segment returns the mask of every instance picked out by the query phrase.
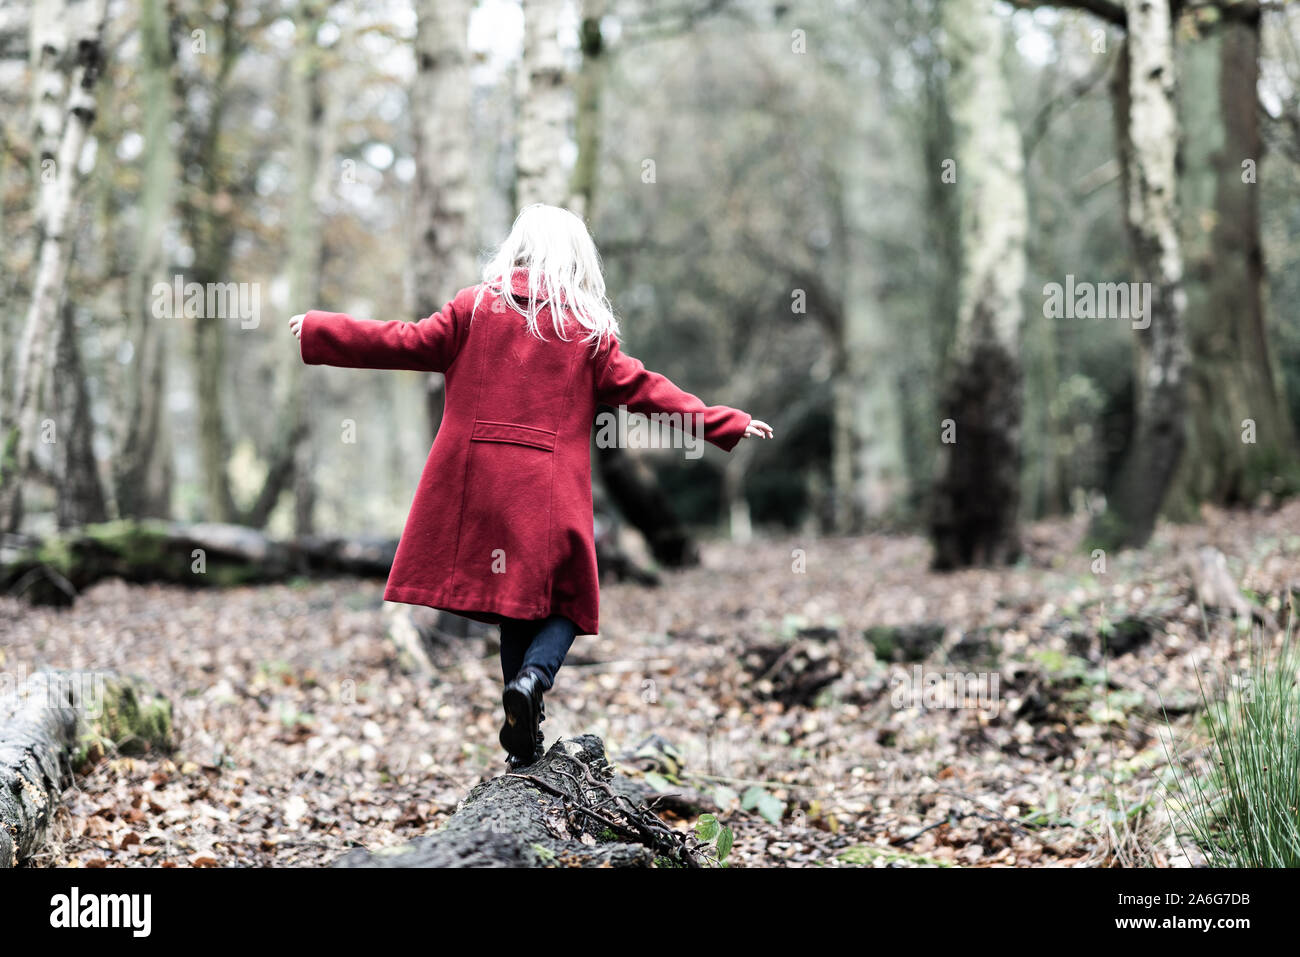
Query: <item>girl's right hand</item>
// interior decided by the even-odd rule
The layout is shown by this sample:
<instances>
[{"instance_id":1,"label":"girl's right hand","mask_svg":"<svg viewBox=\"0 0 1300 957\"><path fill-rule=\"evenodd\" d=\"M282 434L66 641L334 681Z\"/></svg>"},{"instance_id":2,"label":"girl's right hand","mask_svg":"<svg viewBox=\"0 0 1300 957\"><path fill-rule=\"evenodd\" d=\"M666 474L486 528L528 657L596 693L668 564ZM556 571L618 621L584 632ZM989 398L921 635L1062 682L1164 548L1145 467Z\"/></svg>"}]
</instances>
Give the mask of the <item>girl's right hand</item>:
<instances>
[{"instance_id":1,"label":"girl's right hand","mask_svg":"<svg viewBox=\"0 0 1300 957\"><path fill-rule=\"evenodd\" d=\"M756 419L752 419L746 429L743 438L755 437L758 438L773 438L773 430L771 426L766 423Z\"/></svg>"},{"instance_id":2,"label":"girl's right hand","mask_svg":"<svg viewBox=\"0 0 1300 957\"><path fill-rule=\"evenodd\" d=\"M297 339L301 340L302 330L302 325L306 314L301 314L290 317L289 324L291 331Z\"/></svg>"}]
</instances>

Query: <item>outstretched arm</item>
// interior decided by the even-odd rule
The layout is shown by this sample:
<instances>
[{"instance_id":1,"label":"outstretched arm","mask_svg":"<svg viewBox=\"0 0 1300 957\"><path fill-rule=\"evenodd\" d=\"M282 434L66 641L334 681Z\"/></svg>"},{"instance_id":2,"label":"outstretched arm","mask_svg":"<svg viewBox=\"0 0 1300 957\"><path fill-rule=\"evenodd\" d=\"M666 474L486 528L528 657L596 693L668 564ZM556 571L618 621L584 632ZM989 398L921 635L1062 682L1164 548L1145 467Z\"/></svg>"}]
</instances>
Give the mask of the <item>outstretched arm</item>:
<instances>
[{"instance_id":1,"label":"outstretched arm","mask_svg":"<svg viewBox=\"0 0 1300 957\"><path fill-rule=\"evenodd\" d=\"M443 373L451 364L459 350L462 328L453 300L437 313L417 322L395 320L386 322L354 318L345 314L314 310L290 318L290 329L300 341L302 360L308 364L320 364L351 368L396 369Z\"/></svg>"},{"instance_id":2,"label":"outstretched arm","mask_svg":"<svg viewBox=\"0 0 1300 957\"><path fill-rule=\"evenodd\" d=\"M622 406L633 412L649 414L654 412L702 416L704 439L729 452L743 437L771 438L771 427L740 410L725 406L706 406L698 397L682 390L663 375L647 370L641 361L623 353L617 341L612 339L596 360L595 397L598 402L618 407Z\"/></svg>"}]
</instances>

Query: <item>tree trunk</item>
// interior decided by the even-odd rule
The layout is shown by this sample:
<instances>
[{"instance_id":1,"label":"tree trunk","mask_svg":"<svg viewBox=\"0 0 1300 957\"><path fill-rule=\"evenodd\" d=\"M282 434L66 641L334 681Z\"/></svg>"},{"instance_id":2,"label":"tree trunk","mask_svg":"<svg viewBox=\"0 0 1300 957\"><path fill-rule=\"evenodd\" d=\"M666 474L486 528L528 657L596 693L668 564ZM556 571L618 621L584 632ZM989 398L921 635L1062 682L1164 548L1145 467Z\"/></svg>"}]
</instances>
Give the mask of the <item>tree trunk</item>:
<instances>
[{"instance_id":1,"label":"tree trunk","mask_svg":"<svg viewBox=\"0 0 1300 957\"><path fill-rule=\"evenodd\" d=\"M471 128L471 82L466 40L471 6L466 0L418 0L416 46L417 73L411 93L416 166L414 205L415 238L413 264L416 305L419 316L431 315L464 286L472 283L474 271L472 216L474 196L470 179L470 139L466 136L446 136L446 130ZM444 381L441 373L431 373L427 385L427 410L431 440L440 425L444 400Z\"/></svg>"},{"instance_id":2,"label":"tree trunk","mask_svg":"<svg viewBox=\"0 0 1300 957\"><path fill-rule=\"evenodd\" d=\"M225 338L224 319L201 316L194 320L191 342L191 353L197 393L197 438L206 517L217 522L233 522L237 512L226 469L230 458L230 445L226 432L224 411L222 407L225 360ZM216 273L201 268L195 279L205 287Z\"/></svg>"},{"instance_id":3,"label":"tree trunk","mask_svg":"<svg viewBox=\"0 0 1300 957\"><path fill-rule=\"evenodd\" d=\"M668 497L662 490L648 466L625 448L596 448L600 476L605 488L622 516L646 538L646 542L656 561L668 567L680 568L693 566L699 562L698 546L682 525ZM615 415L614 410L602 407L602 411Z\"/></svg>"},{"instance_id":4,"label":"tree trunk","mask_svg":"<svg viewBox=\"0 0 1300 957\"><path fill-rule=\"evenodd\" d=\"M4 693L0 697L0 868L17 866L40 850L64 789L73 783L73 772L112 749L127 753L142 753L155 749L169 751L175 746L171 704L139 679L94 672L36 672L13 688L11 675L2 685Z\"/></svg>"},{"instance_id":5,"label":"tree trunk","mask_svg":"<svg viewBox=\"0 0 1300 957\"><path fill-rule=\"evenodd\" d=\"M296 309L319 301L324 252L320 212L332 173L333 158L324 147L324 106L321 87L320 52L315 39L325 16L320 6L309 1L301 4L296 51L290 67L290 114L294 183L289 226L289 296ZM283 490L292 485L294 502L293 527L299 537L314 533L315 482L311 464L311 442L307 381L313 371L294 356L287 362L285 411L272 454L272 464L283 468L283 477L268 475L262 498L272 505L263 515L254 515L252 525L263 526Z\"/></svg>"},{"instance_id":6,"label":"tree trunk","mask_svg":"<svg viewBox=\"0 0 1300 957\"><path fill-rule=\"evenodd\" d=\"M936 569L1009 563L1019 556L1018 518L1021 403L1020 329L1023 317L1021 294L1026 272L1025 244L1028 222L1022 147L1001 65L1002 27L988 0L953 0L943 5L943 21L951 70L948 91L955 131L962 259L957 330L940 405L943 462L935 489L931 531Z\"/></svg>"},{"instance_id":7,"label":"tree trunk","mask_svg":"<svg viewBox=\"0 0 1300 957\"><path fill-rule=\"evenodd\" d=\"M920 160L926 173L924 224L927 246L934 254L925 280L928 284L928 381L916 391L916 397L910 403L903 398L903 445L910 477L909 498L915 503L929 502L939 460L934 453L933 429L938 416L938 393L929 383L939 381L955 336L958 310L958 284L951 279L961 273L960 209L956 190L937 173L954 155L954 132L947 92L946 62L937 50L924 59L924 128L921 134ZM930 3L924 23L937 31L942 10Z\"/></svg>"},{"instance_id":8,"label":"tree trunk","mask_svg":"<svg viewBox=\"0 0 1300 957\"><path fill-rule=\"evenodd\" d=\"M592 223L599 165L601 106L606 67L602 22L608 0L582 0L579 33L582 59L576 82L576 103L575 130L578 151L570 185L569 209Z\"/></svg>"},{"instance_id":9,"label":"tree trunk","mask_svg":"<svg viewBox=\"0 0 1300 957\"><path fill-rule=\"evenodd\" d=\"M1186 127L1180 185L1187 279L1187 323L1191 360L1188 370L1188 442L1165 511L1189 518L1198 503L1249 504L1270 487L1270 479L1295 466L1294 433L1270 355L1263 302L1264 264L1260 231L1258 167L1250 177L1242 163L1260 164L1263 150L1257 105L1260 43L1259 17L1224 20L1207 35L1184 46L1179 83L1182 120ZM1253 441L1242 440L1247 421L1253 424Z\"/></svg>"},{"instance_id":10,"label":"tree trunk","mask_svg":"<svg viewBox=\"0 0 1300 957\"><path fill-rule=\"evenodd\" d=\"M732 451L723 465L722 502L729 525L730 537L733 542L747 544L753 540L753 529L751 512L746 494L746 480L757 446L751 441Z\"/></svg>"},{"instance_id":11,"label":"tree trunk","mask_svg":"<svg viewBox=\"0 0 1300 957\"><path fill-rule=\"evenodd\" d=\"M12 399L0 428L0 530L16 530L22 516L22 479L31 446L34 414L45 364L48 343L58 319L58 309L64 289L80 174L77 163L96 113L95 90L103 65L102 39L106 18L105 0L92 0L75 12L57 3L44 4L33 16L33 58L38 61L34 83L39 98L37 132L40 154L42 188L39 219L42 235L32 296L17 359ZM61 60L76 53L65 100L62 96ZM54 119L60 103L62 114Z\"/></svg>"},{"instance_id":12,"label":"tree trunk","mask_svg":"<svg viewBox=\"0 0 1300 957\"><path fill-rule=\"evenodd\" d=\"M562 204L569 198L569 176L561 159L573 110L573 101L568 88L564 54L558 40L558 32L564 7L563 0L523 0L525 27L522 71L523 89L521 97L516 164L516 199L520 207L535 203Z\"/></svg>"},{"instance_id":13,"label":"tree trunk","mask_svg":"<svg viewBox=\"0 0 1300 957\"><path fill-rule=\"evenodd\" d=\"M1186 375L1187 359L1183 325L1185 302L1182 255L1177 226L1176 152L1179 133L1174 101L1173 39L1168 0L1125 0L1128 34L1117 77L1116 115L1120 130L1120 149L1126 195L1126 216L1138 280L1151 283L1146 329L1138 329L1137 425L1108 501L1108 509L1093 521L1092 542L1101 548L1140 547L1149 540L1185 445Z\"/></svg>"},{"instance_id":14,"label":"tree trunk","mask_svg":"<svg viewBox=\"0 0 1300 957\"><path fill-rule=\"evenodd\" d=\"M892 335L878 297L867 232L873 216L863 157L871 140L861 106L855 113L855 128L848 142L844 183L846 214L846 248L842 320L839 325L833 386L832 474L835 530L844 535L862 530L869 522L893 515L906 489L906 475L901 437L900 402L888 353L897 336Z\"/></svg>"},{"instance_id":15,"label":"tree trunk","mask_svg":"<svg viewBox=\"0 0 1300 957\"><path fill-rule=\"evenodd\" d=\"M206 95L211 107L186 117L186 134L182 142L181 172L186 178L180 200L182 226L186 243L194 250L193 267L186 279L206 289L213 283L226 281L234 235L232 198L225 177L222 143L228 81L242 49L235 21L239 13L239 4L233 0L223 6L218 25L219 64ZM230 449L223 410L226 318L204 316L195 318L189 341L195 388L198 454L206 518L220 522L233 521L237 514L227 471ZM182 88L176 100L183 105L197 99L192 89Z\"/></svg>"},{"instance_id":16,"label":"tree trunk","mask_svg":"<svg viewBox=\"0 0 1300 957\"><path fill-rule=\"evenodd\" d=\"M175 53L170 21L164 0L143 0L140 15L140 37L142 53L143 129L146 153L141 184L139 242L127 285L126 315L132 331L133 359L128 375L125 432L115 459L114 491L119 515L126 518L167 517L170 512L170 469L161 459L169 459L170 446L163 438L165 415L167 320L155 317L149 305L153 284L164 280L163 230L172 210L175 157L167 133L174 116L171 74Z\"/></svg>"},{"instance_id":17,"label":"tree trunk","mask_svg":"<svg viewBox=\"0 0 1300 957\"><path fill-rule=\"evenodd\" d=\"M94 422L90 413L90 405L85 373L81 359L74 308L66 302L62 307L54 384L57 429L55 473L58 477L56 508L56 518L59 529L106 521L108 517L105 497L93 449Z\"/></svg>"}]
</instances>

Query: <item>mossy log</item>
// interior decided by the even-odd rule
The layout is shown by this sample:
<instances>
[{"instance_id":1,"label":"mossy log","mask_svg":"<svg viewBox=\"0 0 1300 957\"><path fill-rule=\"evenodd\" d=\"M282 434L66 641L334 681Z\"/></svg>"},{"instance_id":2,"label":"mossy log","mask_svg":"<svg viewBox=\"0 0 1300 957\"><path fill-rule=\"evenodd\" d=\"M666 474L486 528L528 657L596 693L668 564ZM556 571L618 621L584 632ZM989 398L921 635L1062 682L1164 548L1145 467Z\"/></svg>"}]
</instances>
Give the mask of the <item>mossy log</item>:
<instances>
[{"instance_id":1,"label":"mossy log","mask_svg":"<svg viewBox=\"0 0 1300 957\"><path fill-rule=\"evenodd\" d=\"M0 545L0 593L23 597L34 604L68 605L80 591L103 579L116 577L132 583L156 583L219 587L273 583L296 577L325 577L340 575L382 579L388 577L397 547L397 539L304 537L287 541L274 540L258 529L235 525L212 523L185 524L158 520L130 521L121 520L91 525L44 539L9 536ZM640 567L608 542L598 540L597 553L602 575L616 580L631 579L644 584L658 584L656 575Z\"/></svg>"},{"instance_id":2,"label":"mossy log","mask_svg":"<svg viewBox=\"0 0 1300 957\"><path fill-rule=\"evenodd\" d=\"M0 867L14 867L42 847L54 811L65 788L72 783L74 773L112 749L127 754L170 750L175 746L171 704L141 679L102 672L50 671L33 673L16 685L0 691Z\"/></svg>"},{"instance_id":3,"label":"mossy log","mask_svg":"<svg viewBox=\"0 0 1300 957\"><path fill-rule=\"evenodd\" d=\"M362 577L387 577L396 549L396 540L306 538L285 542L273 540L257 529L225 524L186 524L157 521L115 521L85 527L53 537L6 547L0 559L0 589L39 604L68 604L83 589L100 580L115 577L136 583L155 582L196 586L223 586L270 583L298 576L356 575Z\"/></svg>"},{"instance_id":4,"label":"mossy log","mask_svg":"<svg viewBox=\"0 0 1300 957\"><path fill-rule=\"evenodd\" d=\"M699 866L698 847L691 836L671 829L646 806L647 788L636 780L617 775L607 761L602 740L592 735L557 740L536 764L486 781L473 788L451 818L440 829L406 844L377 850L355 849L334 863L335 867L417 868L422 867L604 867Z\"/></svg>"}]
</instances>

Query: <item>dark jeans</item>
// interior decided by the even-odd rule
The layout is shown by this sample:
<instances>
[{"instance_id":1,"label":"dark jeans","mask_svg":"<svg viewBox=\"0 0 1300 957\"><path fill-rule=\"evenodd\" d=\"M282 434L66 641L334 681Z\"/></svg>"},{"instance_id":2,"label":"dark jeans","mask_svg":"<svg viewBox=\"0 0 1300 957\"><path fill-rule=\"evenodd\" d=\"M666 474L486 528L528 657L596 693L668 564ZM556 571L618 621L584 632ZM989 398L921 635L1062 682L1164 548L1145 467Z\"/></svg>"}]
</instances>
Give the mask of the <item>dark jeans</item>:
<instances>
[{"instance_id":1,"label":"dark jeans","mask_svg":"<svg viewBox=\"0 0 1300 957\"><path fill-rule=\"evenodd\" d=\"M514 679L523 667L531 667L541 675L546 691L553 686L555 676L576 636L578 626L566 617L557 615L541 620L505 619L501 624L501 659L503 676L506 683Z\"/></svg>"}]
</instances>

